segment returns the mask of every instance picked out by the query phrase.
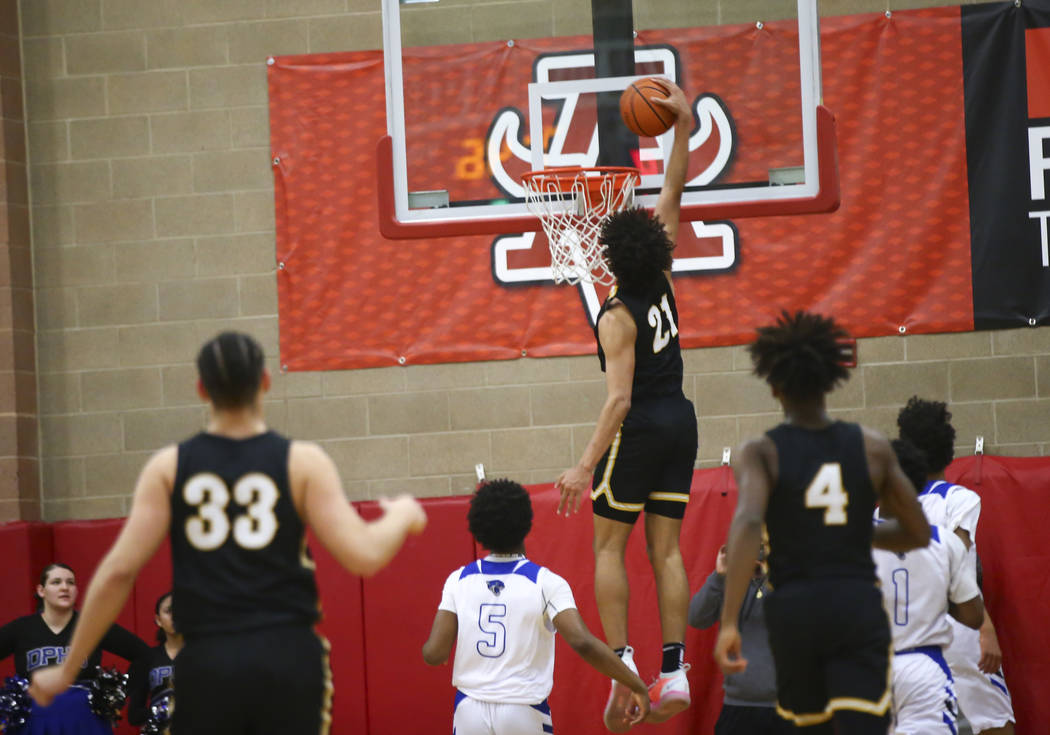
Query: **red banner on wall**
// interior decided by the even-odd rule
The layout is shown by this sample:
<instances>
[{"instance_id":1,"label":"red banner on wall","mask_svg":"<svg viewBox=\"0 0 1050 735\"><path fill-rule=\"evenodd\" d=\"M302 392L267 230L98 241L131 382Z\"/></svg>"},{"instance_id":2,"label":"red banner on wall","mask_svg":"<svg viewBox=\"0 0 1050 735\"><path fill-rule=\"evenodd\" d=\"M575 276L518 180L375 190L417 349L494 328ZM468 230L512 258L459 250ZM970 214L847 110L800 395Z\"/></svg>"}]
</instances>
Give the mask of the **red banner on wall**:
<instances>
[{"instance_id":1,"label":"red banner on wall","mask_svg":"<svg viewBox=\"0 0 1050 735\"><path fill-rule=\"evenodd\" d=\"M835 315L857 336L973 330L968 186L959 8L945 8L823 19L824 102L837 116L843 206L832 215L738 220L738 256L731 271L681 276L676 283L682 345L687 348L742 343L782 308L804 308ZM587 311L576 288L549 284L500 284L493 275L494 237L477 236L416 241L387 241L378 232L373 148L386 129L382 54L369 52L277 58L269 68L271 135L275 162L279 313L282 362L293 370L321 370L591 353L595 346ZM484 165L480 144L495 112L517 102L545 41L522 41L512 47L499 43L427 48L427 65L406 66L407 111L426 120L428 136L408 151L409 159L440 170L438 181L453 179L456 166ZM687 92L716 91L742 126L750 110L786 103L780 79L741 77L750 55L766 53L753 26L646 31L641 41L680 49ZM464 90L464 105L455 111L426 103L434 84ZM711 245L683 226L676 256L710 255ZM502 195L486 175L475 178L478 199ZM737 168L751 166L743 149ZM591 39L580 36L577 47L588 48Z\"/></svg>"}]
</instances>

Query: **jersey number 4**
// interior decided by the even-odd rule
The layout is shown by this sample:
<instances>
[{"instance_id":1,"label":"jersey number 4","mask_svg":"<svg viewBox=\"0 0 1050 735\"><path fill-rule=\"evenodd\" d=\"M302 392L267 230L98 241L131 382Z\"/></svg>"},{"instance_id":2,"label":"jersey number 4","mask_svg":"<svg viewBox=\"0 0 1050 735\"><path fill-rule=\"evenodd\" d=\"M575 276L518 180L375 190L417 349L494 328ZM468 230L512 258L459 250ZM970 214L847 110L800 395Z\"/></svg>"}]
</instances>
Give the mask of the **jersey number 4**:
<instances>
[{"instance_id":1,"label":"jersey number 4","mask_svg":"<svg viewBox=\"0 0 1050 735\"><path fill-rule=\"evenodd\" d=\"M659 307L655 304L650 307L647 314L647 320L649 325L654 328L653 353L658 353L663 350L678 333L678 329L675 323L668 299L667 294L663 294ZM667 331L664 331L663 316L666 316L668 326Z\"/></svg>"},{"instance_id":2,"label":"jersey number 4","mask_svg":"<svg viewBox=\"0 0 1050 735\"><path fill-rule=\"evenodd\" d=\"M236 543L245 549L261 549L272 541L278 526L274 511L279 495L276 485L269 476L259 473L250 473L238 479L233 489L233 497L238 504L245 506L246 512L231 521L225 510L230 500L230 491L222 478L210 473L202 473L193 476L183 487L183 498L187 504L197 508L197 514L187 519L185 525L186 537L195 548L206 552L221 547L231 532Z\"/></svg>"},{"instance_id":3,"label":"jersey number 4","mask_svg":"<svg viewBox=\"0 0 1050 735\"><path fill-rule=\"evenodd\" d=\"M849 498L843 487L841 467L838 463L827 463L822 465L820 469L805 491L805 504L807 508L824 508L824 525L843 525L847 523L846 509L848 504Z\"/></svg>"}]
</instances>

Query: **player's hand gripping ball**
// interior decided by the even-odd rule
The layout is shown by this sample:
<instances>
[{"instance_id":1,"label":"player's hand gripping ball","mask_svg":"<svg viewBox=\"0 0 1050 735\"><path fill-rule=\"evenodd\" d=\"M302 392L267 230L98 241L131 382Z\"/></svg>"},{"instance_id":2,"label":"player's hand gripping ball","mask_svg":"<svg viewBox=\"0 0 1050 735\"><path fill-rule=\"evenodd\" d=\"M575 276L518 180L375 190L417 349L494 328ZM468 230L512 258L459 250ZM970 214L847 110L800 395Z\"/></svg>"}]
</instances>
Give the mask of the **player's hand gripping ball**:
<instances>
[{"instance_id":1,"label":"player's hand gripping ball","mask_svg":"<svg viewBox=\"0 0 1050 735\"><path fill-rule=\"evenodd\" d=\"M666 132L675 123L675 116L673 111L653 101L655 99L664 99L670 96L671 91L664 80L654 77L649 77L632 83L620 96L620 111L625 124L636 135L647 137L656 137Z\"/></svg>"}]
</instances>

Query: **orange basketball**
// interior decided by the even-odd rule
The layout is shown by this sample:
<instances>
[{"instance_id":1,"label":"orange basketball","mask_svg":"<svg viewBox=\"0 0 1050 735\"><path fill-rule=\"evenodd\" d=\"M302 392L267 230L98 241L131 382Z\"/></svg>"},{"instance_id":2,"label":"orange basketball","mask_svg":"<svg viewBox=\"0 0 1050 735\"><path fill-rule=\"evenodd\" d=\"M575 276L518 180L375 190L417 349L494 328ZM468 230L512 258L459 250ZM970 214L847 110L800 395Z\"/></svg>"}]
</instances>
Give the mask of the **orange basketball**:
<instances>
[{"instance_id":1,"label":"orange basketball","mask_svg":"<svg viewBox=\"0 0 1050 735\"><path fill-rule=\"evenodd\" d=\"M655 137L667 131L674 122L674 115L670 110L653 102L653 98L667 98L670 94L670 90L664 81L658 78L650 77L635 82L625 89L620 98L620 111L625 124L636 135L647 137Z\"/></svg>"}]
</instances>

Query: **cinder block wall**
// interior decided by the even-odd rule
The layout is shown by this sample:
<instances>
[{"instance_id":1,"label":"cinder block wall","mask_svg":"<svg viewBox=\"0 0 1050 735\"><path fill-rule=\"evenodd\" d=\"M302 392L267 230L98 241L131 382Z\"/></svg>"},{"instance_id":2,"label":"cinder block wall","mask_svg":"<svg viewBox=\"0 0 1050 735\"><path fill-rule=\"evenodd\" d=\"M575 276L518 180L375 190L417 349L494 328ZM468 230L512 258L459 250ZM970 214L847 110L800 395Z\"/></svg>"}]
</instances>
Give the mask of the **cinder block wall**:
<instances>
[{"instance_id":1,"label":"cinder block wall","mask_svg":"<svg viewBox=\"0 0 1050 735\"><path fill-rule=\"evenodd\" d=\"M335 457L353 500L401 491L432 497L472 490L474 465L527 482L549 482L581 452L605 393L595 357L567 358L280 375L277 353L274 223L264 61L267 55L380 48L380 19L377 0L20 0L31 203L43 516L52 520L124 515L137 472L150 452L199 428L205 415L194 393L193 354L202 341L225 327L246 330L261 338L275 379L268 406L271 424L298 437L320 440ZM836 414L892 431L897 408L912 393L951 401L959 434L959 452L972 451L975 435L982 434L989 452L1030 455L1046 453L1050 435L1050 331L1043 329L955 335L892 337L861 342L862 367L832 401ZM686 353L686 389L699 410L701 465L718 464L722 450L778 420L776 405L765 387L750 376L743 348L716 348ZM542 23L544 33L587 33L590 0L443 1L427 8L437 29L450 24L471 4L475 20L465 41L515 35L514 23ZM711 0L711 24L772 18L794 4L778 0ZM887 0L823 0L823 13L885 11ZM666 0L667 26L675 26L676 6L697 0ZM889 0L893 10L932 4Z\"/></svg>"}]
</instances>

